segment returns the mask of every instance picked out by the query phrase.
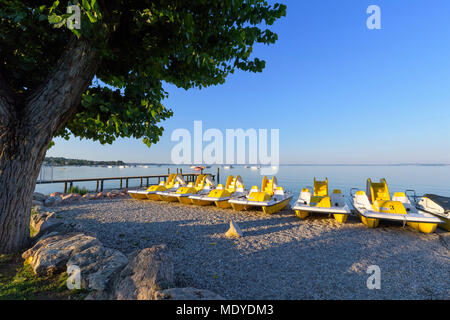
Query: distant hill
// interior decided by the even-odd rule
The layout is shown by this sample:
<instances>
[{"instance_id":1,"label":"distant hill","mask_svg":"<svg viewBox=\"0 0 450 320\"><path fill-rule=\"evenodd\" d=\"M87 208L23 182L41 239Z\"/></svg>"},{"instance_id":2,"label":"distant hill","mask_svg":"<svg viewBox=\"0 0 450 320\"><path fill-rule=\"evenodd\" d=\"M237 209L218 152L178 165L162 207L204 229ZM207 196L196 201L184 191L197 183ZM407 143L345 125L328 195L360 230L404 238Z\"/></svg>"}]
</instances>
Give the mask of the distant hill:
<instances>
[{"instance_id":1,"label":"distant hill","mask_svg":"<svg viewBox=\"0 0 450 320\"><path fill-rule=\"evenodd\" d=\"M44 165L63 166L89 166L110 165L122 165L126 164L124 162L120 160L116 161L95 161L91 160L75 159L69 159L62 157L46 157L44 161Z\"/></svg>"}]
</instances>

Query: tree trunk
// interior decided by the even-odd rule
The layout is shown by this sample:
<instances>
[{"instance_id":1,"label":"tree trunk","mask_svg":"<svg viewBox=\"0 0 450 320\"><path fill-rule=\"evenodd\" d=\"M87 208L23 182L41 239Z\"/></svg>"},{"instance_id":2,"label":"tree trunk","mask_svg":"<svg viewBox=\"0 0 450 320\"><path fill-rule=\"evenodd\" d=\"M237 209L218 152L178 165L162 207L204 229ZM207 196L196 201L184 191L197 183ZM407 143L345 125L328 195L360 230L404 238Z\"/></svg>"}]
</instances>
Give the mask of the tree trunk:
<instances>
[{"instance_id":1,"label":"tree trunk","mask_svg":"<svg viewBox=\"0 0 450 320\"><path fill-rule=\"evenodd\" d=\"M30 216L32 200L32 196L40 169L41 164L45 155L45 148L37 148L36 140L40 137L28 137L27 134L19 129L17 133L9 133L0 139L0 144L2 147L0 159L0 253L4 253L17 252L28 245Z\"/></svg>"},{"instance_id":2,"label":"tree trunk","mask_svg":"<svg viewBox=\"0 0 450 320\"><path fill-rule=\"evenodd\" d=\"M26 247L29 241L29 228L32 197L35 187L37 178L49 144L56 133L76 112L81 100L82 93L88 88L97 69L98 62L95 51L83 40L73 40L61 58L56 64L55 69L41 86L33 91L25 98L15 96L0 73L0 253L18 252Z\"/></svg>"}]
</instances>

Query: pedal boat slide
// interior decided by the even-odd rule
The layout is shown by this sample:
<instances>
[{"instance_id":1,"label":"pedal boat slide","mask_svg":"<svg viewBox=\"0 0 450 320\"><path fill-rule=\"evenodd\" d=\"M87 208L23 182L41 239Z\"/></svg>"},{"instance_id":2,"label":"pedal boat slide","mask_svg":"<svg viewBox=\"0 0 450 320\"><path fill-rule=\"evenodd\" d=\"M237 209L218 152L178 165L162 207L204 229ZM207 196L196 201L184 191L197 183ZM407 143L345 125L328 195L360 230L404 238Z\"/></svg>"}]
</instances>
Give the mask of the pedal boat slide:
<instances>
[{"instance_id":1,"label":"pedal boat slide","mask_svg":"<svg viewBox=\"0 0 450 320\"><path fill-rule=\"evenodd\" d=\"M293 208L298 218L304 219L312 213L329 214L327 215L333 214L334 218L340 223L345 223L349 214L352 212L346 202L345 197L339 189L335 189L331 195L328 194L328 178L324 181L317 181L314 177L314 185L313 194L312 196L309 188L303 188L296 203Z\"/></svg>"},{"instance_id":2,"label":"pedal boat slide","mask_svg":"<svg viewBox=\"0 0 450 320\"><path fill-rule=\"evenodd\" d=\"M359 190L355 194L351 194L353 200L352 204L363 223L370 228L376 228L379 224L380 220L395 221L403 222L403 224L407 224L413 228L424 233L430 233L434 232L438 224L443 223L442 220L428 213L418 209L414 206L404 192L396 192L391 200L387 183L385 179L381 179L379 183L373 183L370 178L367 181L367 194L363 191Z\"/></svg>"},{"instance_id":3,"label":"pedal boat slide","mask_svg":"<svg viewBox=\"0 0 450 320\"><path fill-rule=\"evenodd\" d=\"M284 192L283 188L277 185L277 180L275 176L269 181L264 175L260 191L257 186L253 186L249 193L246 197L236 198L231 198L229 201L233 209L238 211L247 210L253 208L261 208L265 214L272 214L280 211L290 204L289 203L293 196L292 193Z\"/></svg>"}]
</instances>

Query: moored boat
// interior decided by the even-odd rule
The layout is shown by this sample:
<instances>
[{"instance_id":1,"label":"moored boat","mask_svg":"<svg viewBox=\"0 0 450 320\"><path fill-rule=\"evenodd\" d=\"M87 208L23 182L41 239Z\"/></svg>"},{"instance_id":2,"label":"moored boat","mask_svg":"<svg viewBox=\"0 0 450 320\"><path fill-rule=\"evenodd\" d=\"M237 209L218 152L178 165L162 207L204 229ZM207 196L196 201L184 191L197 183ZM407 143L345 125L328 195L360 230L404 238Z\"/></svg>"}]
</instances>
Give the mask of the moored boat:
<instances>
[{"instance_id":1,"label":"moored boat","mask_svg":"<svg viewBox=\"0 0 450 320\"><path fill-rule=\"evenodd\" d=\"M193 195L189 197L193 204L203 206L210 205L214 203L217 207L222 208L227 208L231 207L229 200L233 197L245 197L248 193L245 189L241 176L233 177L231 174L227 179L225 186L219 184L215 189L211 191L207 194L199 195Z\"/></svg>"},{"instance_id":2,"label":"moored boat","mask_svg":"<svg viewBox=\"0 0 450 320\"><path fill-rule=\"evenodd\" d=\"M370 228L376 228L379 224L380 220L395 221L401 222L410 226L415 229L424 233L430 233L434 232L438 224L442 223L442 220L428 213L418 209L414 206L404 192L396 192L391 199L387 183L385 179L381 179L380 182L373 183L370 178L367 181L366 192L359 190L354 194L352 194L353 206L364 224Z\"/></svg>"},{"instance_id":3,"label":"moored boat","mask_svg":"<svg viewBox=\"0 0 450 320\"><path fill-rule=\"evenodd\" d=\"M309 188L303 188L296 203L293 208L298 218L303 219L307 217L312 213L326 214L330 215L333 214L334 218L340 223L345 223L350 212L350 209L346 202L345 197L339 189L335 189L331 195L329 195L328 188L328 178L324 181L317 181L314 177L314 182L313 195Z\"/></svg>"},{"instance_id":4,"label":"moored boat","mask_svg":"<svg viewBox=\"0 0 450 320\"><path fill-rule=\"evenodd\" d=\"M251 209L252 208L261 208L265 214L272 214L282 210L288 205L293 196L290 192L285 192L283 188L278 185L277 180L275 176L269 181L265 175L262 181L261 189L254 185L246 197L232 198L229 201L233 209L238 211Z\"/></svg>"},{"instance_id":5,"label":"moored boat","mask_svg":"<svg viewBox=\"0 0 450 320\"><path fill-rule=\"evenodd\" d=\"M146 189L142 190L129 190L128 193L132 198L139 200L149 199L152 200L160 200L158 195L157 197L156 192L166 190L174 186L176 175L174 174L170 174L172 175L169 175L166 181L161 181L159 184L150 186Z\"/></svg>"},{"instance_id":6,"label":"moored boat","mask_svg":"<svg viewBox=\"0 0 450 320\"><path fill-rule=\"evenodd\" d=\"M197 195L205 195L209 193L215 186L214 182L210 175L199 175L196 180L195 184L191 182L186 186L180 188L172 195L177 198L180 203L188 204L192 204L192 199L191 201L190 196Z\"/></svg>"},{"instance_id":7,"label":"moored boat","mask_svg":"<svg viewBox=\"0 0 450 320\"><path fill-rule=\"evenodd\" d=\"M171 194L176 192L179 188L186 186L186 183L182 175L178 174L175 177L173 185L172 184L170 188L166 188L165 190L160 190L155 192L155 197L156 197L160 200L172 202L178 201L178 199L171 196L170 197Z\"/></svg>"},{"instance_id":8,"label":"moored boat","mask_svg":"<svg viewBox=\"0 0 450 320\"><path fill-rule=\"evenodd\" d=\"M435 216L444 221L444 223L437 225L441 228L447 231L450 231L450 197L445 197L433 194L426 194L417 202L416 207L417 209L422 210Z\"/></svg>"}]
</instances>

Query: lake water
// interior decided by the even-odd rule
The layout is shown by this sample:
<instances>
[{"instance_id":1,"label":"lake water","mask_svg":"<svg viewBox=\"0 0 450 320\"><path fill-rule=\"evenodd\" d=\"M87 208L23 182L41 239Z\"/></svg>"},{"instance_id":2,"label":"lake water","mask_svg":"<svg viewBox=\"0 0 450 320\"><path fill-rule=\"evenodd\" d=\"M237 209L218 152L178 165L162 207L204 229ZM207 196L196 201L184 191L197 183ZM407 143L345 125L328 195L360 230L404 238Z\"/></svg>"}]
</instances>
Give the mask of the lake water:
<instances>
[{"instance_id":1,"label":"lake water","mask_svg":"<svg viewBox=\"0 0 450 320\"><path fill-rule=\"evenodd\" d=\"M416 165L394 166L329 166L299 165L297 166L280 166L277 174L278 184L297 195L303 187L312 186L314 177L320 180L328 177L330 191L339 187L347 196L351 188L355 187L365 190L366 179L370 177L373 181L386 178L391 193L408 189L416 190L417 194L433 193L450 197L450 166L424 166ZM150 165L146 168L137 166L123 168L115 167L111 168L103 167L76 167L70 166L53 168L53 179L97 178L125 176L133 176L167 174L168 168L174 173L178 167L185 173L195 172L188 166L163 165L163 166ZM230 169L220 168L220 182L225 183L228 175L241 175L246 187L249 188L254 185L260 185L262 177L258 171L242 166L235 166ZM63 192L64 184L43 184L36 187L36 191L46 194L57 191ZM75 185L95 191L96 182L87 182L85 183L76 183ZM119 188L119 181L105 181L104 189ZM43 175L44 180L51 179L51 169L47 167ZM213 166L203 171L213 174L217 174L217 167ZM139 186L140 180L130 180L129 188ZM155 179L151 184L158 183Z\"/></svg>"}]
</instances>

